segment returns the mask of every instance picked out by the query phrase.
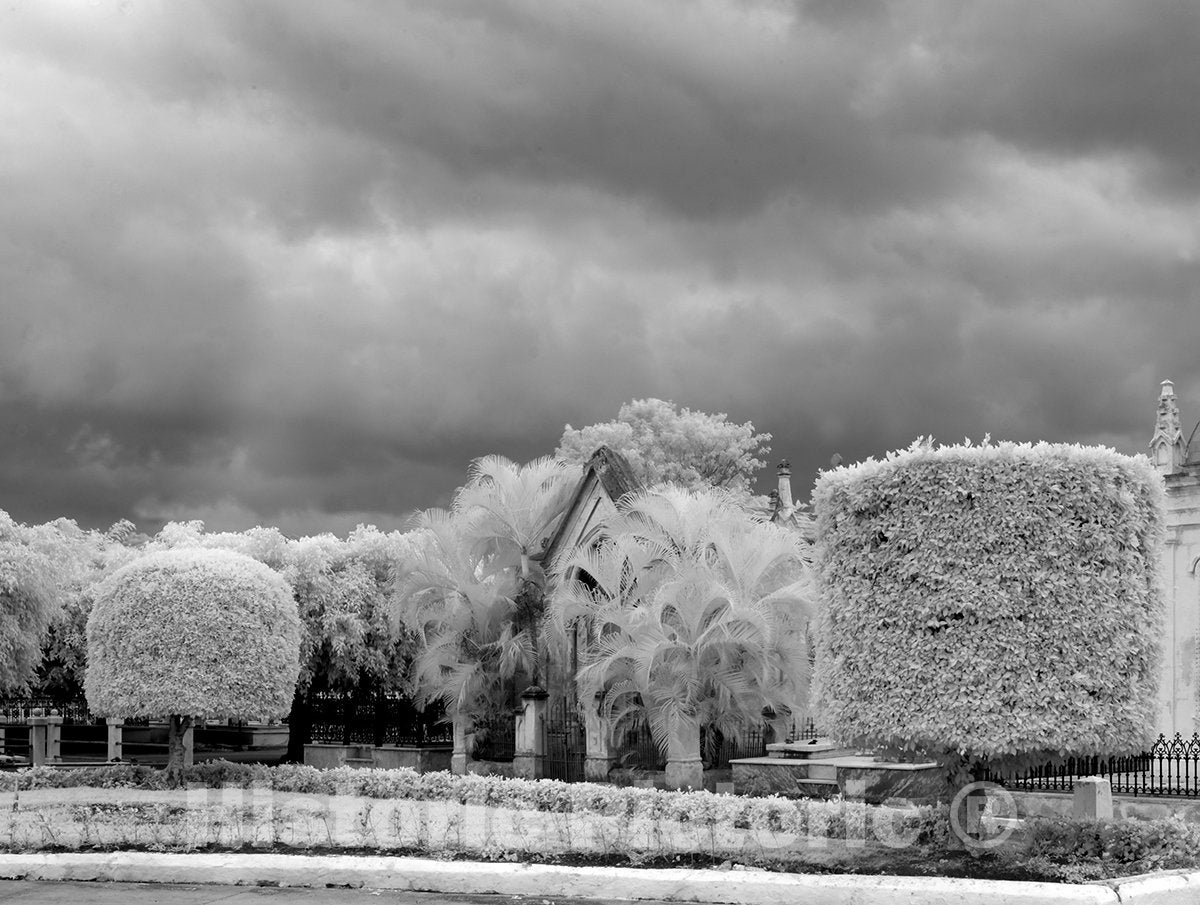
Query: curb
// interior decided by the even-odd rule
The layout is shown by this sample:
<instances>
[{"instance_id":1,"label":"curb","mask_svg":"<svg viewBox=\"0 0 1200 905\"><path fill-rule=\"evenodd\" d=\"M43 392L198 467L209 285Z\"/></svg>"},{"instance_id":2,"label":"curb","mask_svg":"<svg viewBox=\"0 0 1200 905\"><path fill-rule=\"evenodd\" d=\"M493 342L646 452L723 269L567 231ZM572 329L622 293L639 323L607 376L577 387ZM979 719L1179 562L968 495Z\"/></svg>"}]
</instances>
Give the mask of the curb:
<instances>
[{"instance_id":1,"label":"curb","mask_svg":"<svg viewBox=\"0 0 1200 905\"><path fill-rule=\"evenodd\" d=\"M1192 871L1175 871L1110 881L1106 883L1115 890L1119 902L1140 905L1196 905L1200 902L1200 872Z\"/></svg>"},{"instance_id":2,"label":"curb","mask_svg":"<svg viewBox=\"0 0 1200 905\"><path fill-rule=\"evenodd\" d=\"M570 867L530 864L501 864L374 856L257 854L180 854L118 852L51 854L0 854L0 879L142 882L312 887L345 886L427 892L668 901L728 905L794 905L799 902L827 905L949 905L968 901L977 905L1033 905L1144 903L1200 901L1200 874L1137 878L1114 885L1070 885L1034 882L968 880L959 878L788 874L709 870Z\"/></svg>"}]
</instances>

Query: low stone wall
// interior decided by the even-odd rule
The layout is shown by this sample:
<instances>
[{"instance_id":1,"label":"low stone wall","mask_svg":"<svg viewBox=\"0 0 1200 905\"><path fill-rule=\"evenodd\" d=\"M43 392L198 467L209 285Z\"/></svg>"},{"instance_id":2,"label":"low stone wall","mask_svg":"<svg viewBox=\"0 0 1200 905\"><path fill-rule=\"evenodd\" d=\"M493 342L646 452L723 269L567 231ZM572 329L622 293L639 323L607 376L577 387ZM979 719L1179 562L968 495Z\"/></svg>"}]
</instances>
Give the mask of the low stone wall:
<instances>
[{"instance_id":1,"label":"low stone wall","mask_svg":"<svg viewBox=\"0 0 1200 905\"><path fill-rule=\"evenodd\" d=\"M393 746L309 744L304 747L304 764L324 769L349 765L391 769L406 767L421 772L449 770L452 750L450 746Z\"/></svg>"},{"instance_id":2,"label":"low stone wall","mask_svg":"<svg viewBox=\"0 0 1200 905\"><path fill-rule=\"evenodd\" d=\"M1112 795L1114 818L1130 818L1150 820L1167 818L1177 815L1189 822L1200 824L1200 801L1189 799L1118 795ZM1072 818L1073 796L1071 792L1033 792L1011 791L1020 817L1049 817Z\"/></svg>"},{"instance_id":3,"label":"low stone wall","mask_svg":"<svg viewBox=\"0 0 1200 905\"><path fill-rule=\"evenodd\" d=\"M467 764L467 772L471 774L513 778L514 772L513 761L485 761L469 760Z\"/></svg>"},{"instance_id":4,"label":"low stone wall","mask_svg":"<svg viewBox=\"0 0 1200 905\"><path fill-rule=\"evenodd\" d=\"M418 772L449 771L451 764L452 747L448 745L444 746L392 746L387 745L371 748L372 764L378 768L389 769L408 767Z\"/></svg>"},{"instance_id":5,"label":"low stone wall","mask_svg":"<svg viewBox=\"0 0 1200 905\"><path fill-rule=\"evenodd\" d=\"M305 744L304 749L304 764L322 769L326 769L344 766L348 760L357 760L370 759L372 746L353 746L326 744Z\"/></svg>"}]
</instances>

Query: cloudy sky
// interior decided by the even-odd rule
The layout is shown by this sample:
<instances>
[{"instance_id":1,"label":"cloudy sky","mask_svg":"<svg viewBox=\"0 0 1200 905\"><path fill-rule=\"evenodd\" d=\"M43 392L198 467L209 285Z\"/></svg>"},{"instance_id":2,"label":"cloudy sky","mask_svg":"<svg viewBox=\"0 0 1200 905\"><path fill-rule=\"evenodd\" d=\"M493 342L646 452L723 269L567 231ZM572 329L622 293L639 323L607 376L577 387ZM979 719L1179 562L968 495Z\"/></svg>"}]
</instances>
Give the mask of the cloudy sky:
<instances>
[{"instance_id":1,"label":"cloudy sky","mask_svg":"<svg viewBox=\"0 0 1200 905\"><path fill-rule=\"evenodd\" d=\"M1188 429L1200 416L1200 13L1195 2L876 2L872 0L475 0L468 2L7 0L0 16L0 508L26 523L67 515L92 528L126 517L151 532L168 519L199 518L216 530L275 524L292 533L344 532L361 521L397 528L412 509L446 503L472 458L494 452L522 461L552 451L564 427L610 419L629 398L657 396L772 432L772 460L791 458L799 497L835 451L850 461L908 444L915 436L1070 440L1141 452L1150 438L1159 380L1174 378Z\"/></svg>"}]
</instances>

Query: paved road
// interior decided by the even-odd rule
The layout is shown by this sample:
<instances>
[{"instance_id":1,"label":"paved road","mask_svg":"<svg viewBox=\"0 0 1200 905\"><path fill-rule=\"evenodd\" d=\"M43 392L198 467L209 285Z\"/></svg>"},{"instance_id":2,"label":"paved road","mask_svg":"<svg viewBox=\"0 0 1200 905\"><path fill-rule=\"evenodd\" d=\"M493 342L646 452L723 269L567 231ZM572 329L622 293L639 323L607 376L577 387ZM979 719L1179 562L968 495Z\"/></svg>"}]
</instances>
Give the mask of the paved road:
<instances>
[{"instance_id":1,"label":"paved road","mask_svg":"<svg viewBox=\"0 0 1200 905\"><path fill-rule=\"evenodd\" d=\"M175 884L147 884L100 882L72 882L0 880L0 904L5 905L145 905L207 905L214 902L223 905L364 905L387 903L391 905L619 905L598 900L591 900L513 896L465 896L366 889L316 889Z\"/></svg>"}]
</instances>

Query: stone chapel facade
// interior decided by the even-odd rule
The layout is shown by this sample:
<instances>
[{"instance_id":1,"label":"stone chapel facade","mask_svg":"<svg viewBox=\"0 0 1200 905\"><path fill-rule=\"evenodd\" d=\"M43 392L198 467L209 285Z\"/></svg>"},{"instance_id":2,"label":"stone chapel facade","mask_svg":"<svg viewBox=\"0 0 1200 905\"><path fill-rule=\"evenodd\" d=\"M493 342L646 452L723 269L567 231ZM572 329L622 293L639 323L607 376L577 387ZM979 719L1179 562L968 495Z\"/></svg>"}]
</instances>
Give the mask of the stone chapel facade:
<instances>
[{"instance_id":1,"label":"stone chapel facade","mask_svg":"<svg viewBox=\"0 0 1200 905\"><path fill-rule=\"evenodd\" d=\"M1164 638L1163 680L1160 689L1158 722L1160 729L1168 738L1177 732L1187 738L1198 729L1197 640L1200 635L1200 455L1200 444L1193 444L1191 436L1184 433L1173 384L1170 380L1162 382L1154 433L1149 446L1151 459L1164 478L1166 489L1166 534L1162 564L1162 575L1166 592L1166 628Z\"/></svg>"}]
</instances>

